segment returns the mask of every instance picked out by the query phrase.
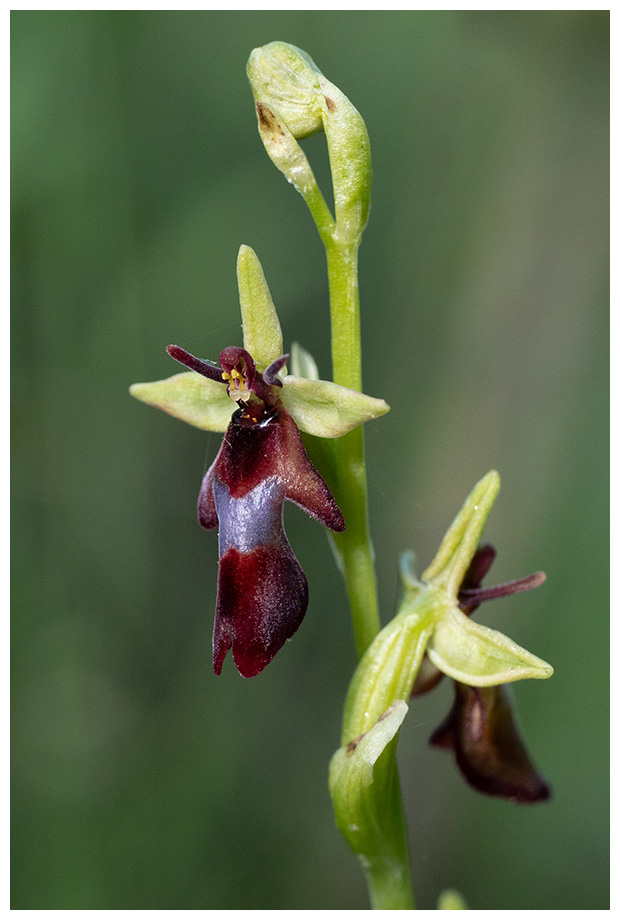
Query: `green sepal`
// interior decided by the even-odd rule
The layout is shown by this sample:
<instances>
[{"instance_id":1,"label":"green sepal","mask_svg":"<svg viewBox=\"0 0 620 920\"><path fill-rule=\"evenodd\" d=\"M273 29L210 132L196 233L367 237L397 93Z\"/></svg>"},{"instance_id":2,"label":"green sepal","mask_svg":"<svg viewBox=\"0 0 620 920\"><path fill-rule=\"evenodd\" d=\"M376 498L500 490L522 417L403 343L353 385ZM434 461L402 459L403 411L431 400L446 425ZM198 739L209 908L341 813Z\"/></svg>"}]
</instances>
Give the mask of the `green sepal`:
<instances>
[{"instance_id":1,"label":"green sepal","mask_svg":"<svg viewBox=\"0 0 620 920\"><path fill-rule=\"evenodd\" d=\"M133 384L129 389L130 394L137 399L162 410L174 417L203 430L218 432L225 432L228 426L234 406L227 394L225 386L191 371L181 373L159 381Z\"/></svg>"},{"instance_id":2,"label":"green sepal","mask_svg":"<svg viewBox=\"0 0 620 920\"><path fill-rule=\"evenodd\" d=\"M554 670L549 664L521 647L501 633L479 624L470 619L455 605L450 605L439 617L433 634L428 643L427 654L434 665L445 674L464 684L480 687L492 686L529 678L542 679L550 677Z\"/></svg>"},{"instance_id":3,"label":"green sepal","mask_svg":"<svg viewBox=\"0 0 620 920\"><path fill-rule=\"evenodd\" d=\"M422 575L422 580L443 588L451 595L456 597L468 568L479 544L488 516L499 491L500 483L499 473L492 469L483 479L478 482L467 498L461 510L450 526L433 561Z\"/></svg>"},{"instance_id":4,"label":"green sepal","mask_svg":"<svg viewBox=\"0 0 620 920\"><path fill-rule=\"evenodd\" d=\"M311 380L291 375L283 377L283 385L280 395L283 405L291 415L302 432L325 438L335 438L347 433L360 424L381 416L389 411L389 407L384 400L371 397L330 381L318 380Z\"/></svg>"},{"instance_id":5,"label":"green sepal","mask_svg":"<svg viewBox=\"0 0 620 920\"><path fill-rule=\"evenodd\" d=\"M242 319L244 347L250 354L260 372L284 353L282 331L275 307L259 259L251 247L242 244L239 251L237 263L237 275Z\"/></svg>"}]
</instances>

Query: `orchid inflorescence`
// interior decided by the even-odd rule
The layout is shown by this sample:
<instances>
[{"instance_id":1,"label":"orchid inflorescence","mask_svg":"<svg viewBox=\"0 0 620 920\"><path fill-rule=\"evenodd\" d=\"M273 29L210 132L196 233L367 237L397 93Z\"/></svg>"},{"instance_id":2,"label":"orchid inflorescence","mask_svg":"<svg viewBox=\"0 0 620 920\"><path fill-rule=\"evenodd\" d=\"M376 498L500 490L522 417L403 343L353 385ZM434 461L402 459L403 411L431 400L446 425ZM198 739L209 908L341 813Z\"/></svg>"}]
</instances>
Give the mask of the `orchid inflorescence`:
<instances>
[{"instance_id":1,"label":"orchid inflorescence","mask_svg":"<svg viewBox=\"0 0 620 920\"><path fill-rule=\"evenodd\" d=\"M213 640L213 669L219 675L229 649L242 677L256 677L300 626L308 606L308 583L285 534L283 504L292 501L336 535L332 543L347 586L359 659L344 706L341 746L330 763L329 783L337 825L365 870L373 907L412 908L407 837L395 761L396 740L411 699L434 688L445 674L453 680L454 702L446 719L431 736L431 745L451 750L465 779L478 791L523 803L548 799L550 788L535 768L520 737L506 684L526 678L548 678L553 668L500 633L476 623L471 616L482 602L537 587L546 579L543 572L490 588L482 587L496 551L480 539L499 488L499 475L492 470L474 487L421 578L415 577L411 553L401 556L402 600L394 618L379 629L373 555L367 525L365 462L361 425L389 411L386 402L361 393L357 249L369 214L371 177L370 150L364 120L343 93L327 80L304 51L277 41L252 52L247 70L255 99L259 133L269 156L306 201L326 248L330 283L334 382L320 379L312 356L294 342L286 355L279 320L257 255L246 245L239 250L237 272L243 327L243 346L224 347L217 363L198 358L178 345L167 346L168 354L188 370L163 380L131 386L131 395L199 428L224 433L222 444L203 480L198 499L198 521L205 529L219 528L219 569ZM330 212L298 139L325 130L333 179L334 215ZM301 433L335 442L327 477L339 500L308 457ZM463 906L453 891L439 901L441 909Z\"/></svg>"}]
</instances>

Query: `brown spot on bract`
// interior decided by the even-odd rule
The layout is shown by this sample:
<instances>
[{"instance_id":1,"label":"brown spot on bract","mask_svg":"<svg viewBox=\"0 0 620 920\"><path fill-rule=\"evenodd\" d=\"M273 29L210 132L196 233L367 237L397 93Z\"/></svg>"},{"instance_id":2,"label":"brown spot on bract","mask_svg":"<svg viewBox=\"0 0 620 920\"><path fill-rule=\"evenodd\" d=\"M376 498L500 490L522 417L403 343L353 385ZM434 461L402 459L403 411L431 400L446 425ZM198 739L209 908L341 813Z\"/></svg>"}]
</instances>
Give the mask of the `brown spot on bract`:
<instances>
[{"instance_id":1,"label":"brown spot on bract","mask_svg":"<svg viewBox=\"0 0 620 920\"><path fill-rule=\"evenodd\" d=\"M256 105L258 117L261 125L265 128L273 128L273 113L263 104L261 102L257 101Z\"/></svg>"},{"instance_id":2,"label":"brown spot on bract","mask_svg":"<svg viewBox=\"0 0 620 920\"><path fill-rule=\"evenodd\" d=\"M364 733L347 743L345 751L346 756L349 757L353 754L357 747L360 742L364 736Z\"/></svg>"},{"instance_id":3,"label":"brown spot on bract","mask_svg":"<svg viewBox=\"0 0 620 920\"><path fill-rule=\"evenodd\" d=\"M332 112L335 111L336 107L336 103L330 97L326 96L324 96L328 111Z\"/></svg>"},{"instance_id":4,"label":"brown spot on bract","mask_svg":"<svg viewBox=\"0 0 620 920\"><path fill-rule=\"evenodd\" d=\"M382 721L388 717L396 708L396 700L378 717L377 723Z\"/></svg>"}]
</instances>

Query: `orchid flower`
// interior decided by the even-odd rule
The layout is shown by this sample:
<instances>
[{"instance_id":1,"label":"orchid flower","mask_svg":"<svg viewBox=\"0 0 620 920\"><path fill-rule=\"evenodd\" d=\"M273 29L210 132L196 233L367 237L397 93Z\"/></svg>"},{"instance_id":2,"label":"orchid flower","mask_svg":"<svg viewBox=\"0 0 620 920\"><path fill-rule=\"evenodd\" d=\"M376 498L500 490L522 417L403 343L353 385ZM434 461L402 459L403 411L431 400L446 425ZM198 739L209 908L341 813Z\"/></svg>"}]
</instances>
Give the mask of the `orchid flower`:
<instances>
[{"instance_id":1,"label":"orchid flower","mask_svg":"<svg viewBox=\"0 0 620 920\"><path fill-rule=\"evenodd\" d=\"M520 736L512 701L512 694L506 685L498 684L487 687L474 687L454 679L454 702L448 716L432 734L430 740L432 746L453 751L458 766L466 781L479 792L503 797L519 803L531 803L548 799L551 793L549 786L536 770ZM546 580L542 572L489 588L482 588L481 583L495 559L495 550L489 543L477 548L458 592L459 607L469 617L483 601L534 589ZM434 688L444 675L425 654L411 694L418 696Z\"/></svg>"},{"instance_id":2,"label":"orchid flower","mask_svg":"<svg viewBox=\"0 0 620 920\"><path fill-rule=\"evenodd\" d=\"M309 460L299 431L327 438L339 437L363 422L388 412L386 403L327 381L283 373L289 356L284 354L278 318L258 259L250 247L240 247L238 273L245 348L230 346L220 352L219 366L196 357L177 345L168 346L168 354L190 370L158 382L132 385L132 395L204 430L226 432L219 453L204 477L198 500L198 521L207 530L219 525L219 573L213 641L213 669L219 675L229 648L241 676L250 677L260 673L300 625L308 605L307 580L288 542L283 523L283 501L292 501L325 526L336 532L344 530L345 521L326 483ZM295 363L315 377L315 367L309 355L297 346L294 352Z\"/></svg>"}]
</instances>

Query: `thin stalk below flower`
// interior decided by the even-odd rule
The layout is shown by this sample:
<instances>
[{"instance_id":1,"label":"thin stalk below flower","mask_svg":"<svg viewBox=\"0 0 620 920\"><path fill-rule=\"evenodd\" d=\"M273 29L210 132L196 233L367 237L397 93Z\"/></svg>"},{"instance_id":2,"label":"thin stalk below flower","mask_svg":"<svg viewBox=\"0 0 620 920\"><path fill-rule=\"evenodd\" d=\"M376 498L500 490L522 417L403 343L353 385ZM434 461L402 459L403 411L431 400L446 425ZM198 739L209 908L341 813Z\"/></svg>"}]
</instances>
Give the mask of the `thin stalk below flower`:
<instances>
[{"instance_id":1,"label":"thin stalk below flower","mask_svg":"<svg viewBox=\"0 0 620 920\"><path fill-rule=\"evenodd\" d=\"M335 536L334 541L341 558L345 583L350 603L357 654L359 659L379 631L380 627L374 557L369 529L367 487L363 427L360 426L335 442L338 498L346 523L346 531ZM334 382L360 391L362 386L361 361L361 342L357 264L357 244L348 242L343 246L333 241L326 247L329 282L332 335L332 357Z\"/></svg>"},{"instance_id":2,"label":"thin stalk below flower","mask_svg":"<svg viewBox=\"0 0 620 920\"><path fill-rule=\"evenodd\" d=\"M338 500L346 522L346 530L332 536L342 562L343 573L351 611L357 654L360 659L380 630L380 623L374 557L369 527L367 484L363 427L360 426L335 442ZM374 765L376 789L384 786L384 806L383 817L393 851L388 860L383 852L378 859L369 861L364 867L372 909L414 909L407 829L395 754L396 739ZM357 261L359 240L338 242L335 235L326 246L329 282L332 340L333 381L359 391L362 387L361 354L361 339Z\"/></svg>"}]
</instances>

